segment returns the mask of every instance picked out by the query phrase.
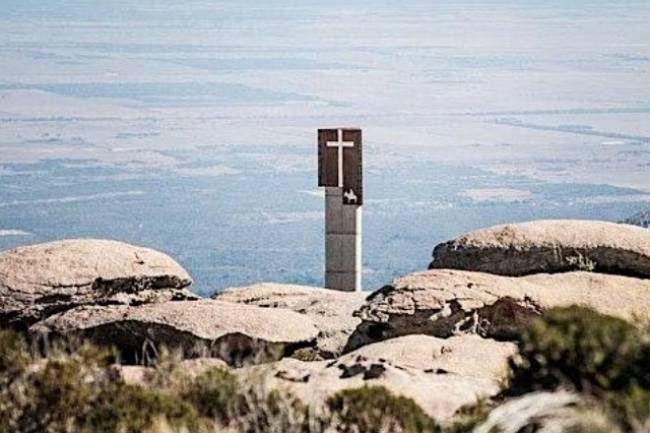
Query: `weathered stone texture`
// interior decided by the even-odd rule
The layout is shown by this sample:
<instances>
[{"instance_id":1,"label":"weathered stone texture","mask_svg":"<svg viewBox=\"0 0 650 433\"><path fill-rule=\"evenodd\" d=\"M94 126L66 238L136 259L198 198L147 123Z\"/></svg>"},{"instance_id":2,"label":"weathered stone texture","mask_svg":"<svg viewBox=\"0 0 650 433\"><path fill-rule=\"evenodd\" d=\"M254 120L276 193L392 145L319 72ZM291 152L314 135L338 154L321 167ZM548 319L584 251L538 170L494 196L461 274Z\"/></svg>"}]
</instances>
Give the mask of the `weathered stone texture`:
<instances>
[{"instance_id":1,"label":"weathered stone texture","mask_svg":"<svg viewBox=\"0 0 650 433\"><path fill-rule=\"evenodd\" d=\"M582 270L646 278L650 278L650 231L636 226L599 221L567 220L542 220L523 223L500 225L471 232L435 247L430 269L455 269L477 271L510 276L518 276L536 273L552 273Z\"/></svg>"},{"instance_id":2,"label":"weathered stone texture","mask_svg":"<svg viewBox=\"0 0 650 433\"><path fill-rule=\"evenodd\" d=\"M192 280L188 273L173 259L160 252L115 241L81 239L61 241L22 247L0 253L0 326L9 326L22 329L52 314L82 305L139 304L179 299L194 299L198 298L189 290Z\"/></svg>"},{"instance_id":3,"label":"weathered stone texture","mask_svg":"<svg viewBox=\"0 0 650 433\"><path fill-rule=\"evenodd\" d=\"M293 350L314 344L318 331L308 318L292 311L279 309L269 309L210 300L179 301L136 306L81 307L52 316L30 327L30 333L36 340L49 340L59 338L82 337L101 345L112 345L120 349L127 363L141 362L154 357L160 348L180 349L186 357L217 357L232 365L265 362L289 355Z\"/></svg>"}]
</instances>

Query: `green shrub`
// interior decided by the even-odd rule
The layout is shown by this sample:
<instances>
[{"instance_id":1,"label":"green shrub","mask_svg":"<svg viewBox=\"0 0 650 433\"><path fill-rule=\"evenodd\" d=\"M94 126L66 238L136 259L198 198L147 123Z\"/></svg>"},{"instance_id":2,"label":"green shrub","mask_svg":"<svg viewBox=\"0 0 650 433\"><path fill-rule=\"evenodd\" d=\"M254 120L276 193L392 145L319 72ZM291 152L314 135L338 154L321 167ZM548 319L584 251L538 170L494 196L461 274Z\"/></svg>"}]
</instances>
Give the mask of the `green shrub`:
<instances>
[{"instance_id":1,"label":"green shrub","mask_svg":"<svg viewBox=\"0 0 650 433\"><path fill-rule=\"evenodd\" d=\"M611 393L606 397L606 404L610 417L627 432L645 432L650 431L650 390L644 389L638 386L633 386L623 392Z\"/></svg>"},{"instance_id":2,"label":"green shrub","mask_svg":"<svg viewBox=\"0 0 650 433\"><path fill-rule=\"evenodd\" d=\"M521 334L518 342L520 357L511 363L511 391L516 394L538 389L552 390L562 385L571 387L578 391L596 392L621 390L639 382L643 386L647 386L647 366L643 364L647 355L647 346L637 328L620 319L599 314L589 309L575 306L574 307L551 309L542 317L533 321Z\"/></svg>"},{"instance_id":3,"label":"green shrub","mask_svg":"<svg viewBox=\"0 0 650 433\"><path fill-rule=\"evenodd\" d=\"M487 419L491 408L486 400L480 400L479 402L473 405L463 407L456 412L453 418L443 430L443 433L470 433L479 425Z\"/></svg>"},{"instance_id":4,"label":"green shrub","mask_svg":"<svg viewBox=\"0 0 650 433\"><path fill-rule=\"evenodd\" d=\"M306 432L308 420L308 408L297 399L290 394L276 390L269 390L264 387L263 379L258 381L255 377L250 377L245 383L241 383L235 376L226 370L219 368L209 370L193 379L182 392L183 398L194 406L200 415L215 421L221 426L226 426L239 433L251 433L276 431L285 433L300 432Z\"/></svg>"},{"instance_id":5,"label":"green shrub","mask_svg":"<svg viewBox=\"0 0 650 433\"><path fill-rule=\"evenodd\" d=\"M148 431L153 428L155 423L161 421L171 428L192 432L198 431L199 423L197 413L189 404L160 391L127 385L117 378L108 365L113 353L85 344L51 349L46 359L30 356L23 338L10 332L0 332L0 375L5 385L0 387L0 433L138 433Z\"/></svg>"},{"instance_id":6,"label":"green shrub","mask_svg":"<svg viewBox=\"0 0 650 433\"><path fill-rule=\"evenodd\" d=\"M30 363L32 359L28 352L26 343L22 336L13 331L0 330L0 386L6 386L24 372L27 367Z\"/></svg>"},{"instance_id":7,"label":"green shrub","mask_svg":"<svg viewBox=\"0 0 650 433\"><path fill-rule=\"evenodd\" d=\"M161 346L150 369L145 373L144 378L146 384L154 388L173 391L180 389L187 384L190 379L182 364L183 358L182 350L176 349L171 350L164 346Z\"/></svg>"},{"instance_id":8,"label":"green shrub","mask_svg":"<svg viewBox=\"0 0 650 433\"><path fill-rule=\"evenodd\" d=\"M440 428L436 424L412 399L400 396L396 396L382 386L374 386L340 391L327 400L327 405L332 414L333 420L337 425L338 431L345 433L382 433L391 432L410 433L439 432Z\"/></svg>"},{"instance_id":9,"label":"green shrub","mask_svg":"<svg viewBox=\"0 0 650 433\"><path fill-rule=\"evenodd\" d=\"M82 367L75 362L69 362L54 360L47 362L44 368L38 370L29 376L26 381L25 398L25 404L22 409L18 424L21 428L20 432L66 431L66 426L75 422L80 415L92 403L93 391L91 387L83 384L84 380L82 373Z\"/></svg>"},{"instance_id":10,"label":"green shrub","mask_svg":"<svg viewBox=\"0 0 650 433\"><path fill-rule=\"evenodd\" d=\"M11 379L0 393L0 416L3 420L0 432L63 432L68 431L92 400L94 375L97 371L96 357L99 351L84 347L80 348L80 352L68 355L59 352L53 353L51 359L41 359L30 355L21 337L4 335L4 341L15 342L11 351L3 350L9 356L4 361L14 359L8 363L14 366Z\"/></svg>"},{"instance_id":11,"label":"green shrub","mask_svg":"<svg viewBox=\"0 0 650 433\"><path fill-rule=\"evenodd\" d=\"M230 426L235 432L242 433L277 432L286 433L315 433L323 430L323 426L318 419L311 419L308 407L288 392L276 390L267 390L263 383L253 383L247 383L241 395L241 405L237 406L237 411L233 417Z\"/></svg>"},{"instance_id":12,"label":"green shrub","mask_svg":"<svg viewBox=\"0 0 650 433\"><path fill-rule=\"evenodd\" d=\"M188 387L183 393L184 398L192 404L198 411L203 416L216 419L223 423L227 423L236 406L240 404L239 385L236 377L224 369L218 368L214 368L207 371L193 379Z\"/></svg>"},{"instance_id":13,"label":"green shrub","mask_svg":"<svg viewBox=\"0 0 650 433\"><path fill-rule=\"evenodd\" d=\"M93 401L92 408L82 422L84 431L88 433L139 433L151 428L159 420L163 420L171 427L177 430L186 429L191 432L199 431L198 413L189 404L179 399L158 391L147 390L139 386L120 384L104 387Z\"/></svg>"}]
</instances>

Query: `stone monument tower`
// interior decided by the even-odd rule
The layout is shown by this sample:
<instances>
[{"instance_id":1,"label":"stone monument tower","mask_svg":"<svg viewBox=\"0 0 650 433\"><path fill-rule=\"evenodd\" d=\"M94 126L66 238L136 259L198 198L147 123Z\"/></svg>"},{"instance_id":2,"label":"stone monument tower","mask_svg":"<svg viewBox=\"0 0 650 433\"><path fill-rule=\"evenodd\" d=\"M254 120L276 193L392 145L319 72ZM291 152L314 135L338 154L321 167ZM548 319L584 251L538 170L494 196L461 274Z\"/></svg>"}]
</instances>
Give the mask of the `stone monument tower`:
<instances>
[{"instance_id":1,"label":"stone monument tower","mask_svg":"<svg viewBox=\"0 0 650 433\"><path fill-rule=\"evenodd\" d=\"M355 128L318 129L319 186L325 188L325 288L345 291L360 291L362 274L362 215L363 193L362 170L362 130Z\"/></svg>"}]
</instances>

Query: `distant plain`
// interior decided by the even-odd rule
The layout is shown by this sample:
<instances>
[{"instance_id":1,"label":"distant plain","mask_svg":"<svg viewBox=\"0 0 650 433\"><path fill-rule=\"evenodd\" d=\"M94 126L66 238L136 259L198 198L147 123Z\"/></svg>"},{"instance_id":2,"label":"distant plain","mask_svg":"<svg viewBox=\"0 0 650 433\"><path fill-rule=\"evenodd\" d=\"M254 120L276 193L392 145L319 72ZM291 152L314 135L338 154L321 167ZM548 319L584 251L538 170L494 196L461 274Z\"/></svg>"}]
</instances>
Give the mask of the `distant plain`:
<instances>
[{"instance_id":1,"label":"distant plain","mask_svg":"<svg viewBox=\"0 0 650 433\"><path fill-rule=\"evenodd\" d=\"M363 127L365 152L364 283L367 289L380 287L398 275L427 267L433 245L468 230L498 223L541 218L581 218L619 221L650 206L650 1L475 1L471 0L322 2L304 1L93 1L7 0L0 11L0 248L70 237L104 237L152 247L170 253L192 273L199 293L262 281L323 285L323 199L316 185L316 128L343 125Z\"/></svg>"}]
</instances>

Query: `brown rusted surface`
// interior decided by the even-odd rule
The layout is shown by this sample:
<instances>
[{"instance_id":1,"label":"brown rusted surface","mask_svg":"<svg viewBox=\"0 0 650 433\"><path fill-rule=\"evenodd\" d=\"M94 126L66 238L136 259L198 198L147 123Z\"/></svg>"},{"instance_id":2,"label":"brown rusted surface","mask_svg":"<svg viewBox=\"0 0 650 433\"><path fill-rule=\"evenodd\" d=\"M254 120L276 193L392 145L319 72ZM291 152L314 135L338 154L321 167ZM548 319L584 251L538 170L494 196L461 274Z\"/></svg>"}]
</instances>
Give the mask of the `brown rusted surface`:
<instances>
[{"instance_id":1,"label":"brown rusted surface","mask_svg":"<svg viewBox=\"0 0 650 433\"><path fill-rule=\"evenodd\" d=\"M351 205L363 205L362 156L362 130L357 128L337 128L333 129L318 129L319 182L320 187L339 187L339 150L343 155L343 203ZM328 143L336 143L339 139L339 131L341 131L341 141L348 143L353 143L353 147L328 147Z\"/></svg>"}]
</instances>

